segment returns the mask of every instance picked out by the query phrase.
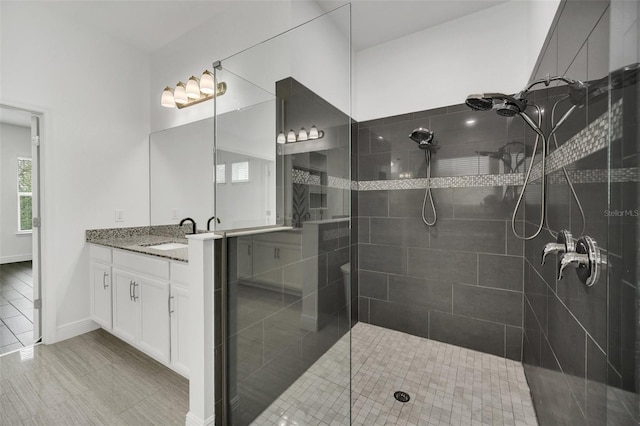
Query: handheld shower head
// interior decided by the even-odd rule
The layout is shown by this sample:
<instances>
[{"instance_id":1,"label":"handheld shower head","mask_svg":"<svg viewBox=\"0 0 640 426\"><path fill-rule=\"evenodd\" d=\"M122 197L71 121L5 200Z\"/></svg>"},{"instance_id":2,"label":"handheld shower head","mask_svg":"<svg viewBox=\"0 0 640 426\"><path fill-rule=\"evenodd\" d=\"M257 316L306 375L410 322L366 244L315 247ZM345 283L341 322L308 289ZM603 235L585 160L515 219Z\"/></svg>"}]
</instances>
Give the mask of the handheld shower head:
<instances>
[{"instance_id":1,"label":"handheld shower head","mask_svg":"<svg viewBox=\"0 0 640 426\"><path fill-rule=\"evenodd\" d=\"M426 128L420 127L413 130L409 137L412 140L417 143L419 148L425 150L432 148L434 143L433 141L434 137L434 132Z\"/></svg>"}]
</instances>

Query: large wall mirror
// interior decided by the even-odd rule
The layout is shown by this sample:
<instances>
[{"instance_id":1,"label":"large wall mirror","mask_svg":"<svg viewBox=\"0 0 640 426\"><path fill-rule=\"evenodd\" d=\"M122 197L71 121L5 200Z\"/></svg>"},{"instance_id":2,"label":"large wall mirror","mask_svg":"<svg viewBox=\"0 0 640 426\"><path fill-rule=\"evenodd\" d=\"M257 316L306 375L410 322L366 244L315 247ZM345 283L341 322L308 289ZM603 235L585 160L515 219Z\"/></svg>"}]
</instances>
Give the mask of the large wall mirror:
<instances>
[{"instance_id":1,"label":"large wall mirror","mask_svg":"<svg viewBox=\"0 0 640 426\"><path fill-rule=\"evenodd\" d=\"M157 225L177 223L185 217L193 218L200 229L205 229L210 218L215 215L219 220L211 221L211 229L224 230L272 225L276 224L276 148L272 136L275 132L276 103L274 99L218 115L218 147L214 148L214 117L154 133L150 137L150 224Z\"/></svg>"}]
</instances>

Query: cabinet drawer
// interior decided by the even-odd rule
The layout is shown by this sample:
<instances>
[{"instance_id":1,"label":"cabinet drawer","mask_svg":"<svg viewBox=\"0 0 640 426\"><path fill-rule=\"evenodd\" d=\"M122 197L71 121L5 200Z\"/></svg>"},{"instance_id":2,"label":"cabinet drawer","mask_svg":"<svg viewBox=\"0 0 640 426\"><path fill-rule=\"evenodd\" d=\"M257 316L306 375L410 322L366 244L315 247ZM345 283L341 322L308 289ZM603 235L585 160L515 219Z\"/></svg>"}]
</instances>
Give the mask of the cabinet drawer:
<instances>
[{"instance_id":1,"label":"cabinet drawer","mask_svg":"<svg viewBox=\"0 0 640 426\"><path fill-rule=\"evenodd\" d=\"M189 272L188 263L178 262L173 262L173 260L170 264L171 276L171 282L176 283L182 286L188 287L189 283Z\"/></svg>"},{"instance_id":2,"label":"cabinet drawer","mask_svg":"<svg viewBox=\"0 0 640 426\"><path fill-rule=\"evenodd\" d=\"M113 262L114 266L157 278L167 280L169 279L169 261L156 258L151 256L143 255L139 255L128 252L117 250L113 250Z\"/></svg>"},{"instance_id":3,"label":"cabinet drawer","mask_svg":"<svg viewBox=\"0 0 640 426\"><path fill-rule=\"evenodd\" d=\"M111 248L90 244L90 256L92 260L105 264L111 264L112 260L112 250Z\"/></svg>"}]
</instances>

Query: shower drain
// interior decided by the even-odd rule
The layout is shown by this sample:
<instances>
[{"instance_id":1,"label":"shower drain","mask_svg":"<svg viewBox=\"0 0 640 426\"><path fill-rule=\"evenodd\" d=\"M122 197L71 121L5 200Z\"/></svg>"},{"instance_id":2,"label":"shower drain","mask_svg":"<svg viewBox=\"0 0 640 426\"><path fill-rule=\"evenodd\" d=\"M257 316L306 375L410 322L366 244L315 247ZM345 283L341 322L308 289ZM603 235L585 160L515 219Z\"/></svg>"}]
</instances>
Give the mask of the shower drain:
<instances>
[{"instance_id":1,"label":"shower drain","mask_svg":"<svg viewBox=\"0 0 640 426\"><path fill-rule=\"evenodd\" d=\"M394 398L398 401L404 403L408 402L410 400L410 396L408 393L401 391L396 391L394 394Z\"/></svg>"}]
</instances>

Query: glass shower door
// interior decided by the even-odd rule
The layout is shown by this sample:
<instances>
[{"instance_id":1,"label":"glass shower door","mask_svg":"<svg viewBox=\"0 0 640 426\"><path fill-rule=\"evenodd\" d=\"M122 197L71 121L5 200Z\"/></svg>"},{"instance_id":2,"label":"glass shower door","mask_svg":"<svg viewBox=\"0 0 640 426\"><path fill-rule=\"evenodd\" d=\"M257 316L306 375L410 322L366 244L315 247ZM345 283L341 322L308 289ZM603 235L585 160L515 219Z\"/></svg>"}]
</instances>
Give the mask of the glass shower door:
<instances>
[{"instance_id":1,"label":"glass shower door","mask_svg":"<svg viewBox=\"0 0 640 426\"><path fill-rule=\"evenodd\" d=\"M216 230L225 232L225 277L220 290L224 327L217 352L223 356L224 385L216 397L224 417L221 423L230 425L269 424L277 425L350 424L350 332L352 321L351 251L350 116L350 72L349 7L342 7L222 61L216 72L217 82L225 82L228 91L216 99L215 147L216 155Z\"/></svg>"}]
</instances>

